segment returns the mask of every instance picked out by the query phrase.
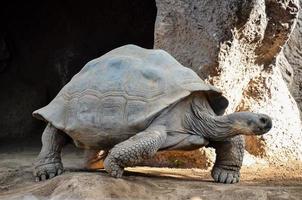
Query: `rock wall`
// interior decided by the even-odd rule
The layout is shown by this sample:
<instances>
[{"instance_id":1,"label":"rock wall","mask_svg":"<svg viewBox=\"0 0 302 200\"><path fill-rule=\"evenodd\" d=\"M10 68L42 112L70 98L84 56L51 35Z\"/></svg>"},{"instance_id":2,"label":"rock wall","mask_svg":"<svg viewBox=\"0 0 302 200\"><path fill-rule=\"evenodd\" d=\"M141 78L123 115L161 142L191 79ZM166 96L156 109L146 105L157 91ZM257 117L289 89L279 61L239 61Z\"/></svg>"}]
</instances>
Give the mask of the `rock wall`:
<instances>
[{"instance_id":1,"label":"rock wall","mask_svg":"<svg viewBox=\"0 0 302 200\"><path fill-rule=\"evenodd\" d=\"M292 33L290 38L284 48L284 52L285 56L287 59L289 64L287 68L293 80L289 86L290 91L293 96L298 104L301 112L302 110L302 12L299 12L297 23ZM302 5L302 1L300 0L300 5Z\"/></svg>"},{"instance_id":2,"label":"rock wall","mask_svg":"<svg viewBox=\"0 0 302 200\"><path fill-rule=\"evenodd\" d=\"M273 164L281 164L285 162L302 160L301 131L301 123L299 117L299 111L296 103L292 97L282 76L282 67L288 65L281 50L288 39L296 22L299 5L298 1L294 0L281 1L277 0L257 0L249 1L239 0L221 1L215 0L211 1L187 0L180 1L168 0L157 0L157 17L155 27L155 42L154 47L164 49L177 58L183 65L191 68L208 81L223 90L225 95L231 101L227 112L241 111L246 110L269 114L273 119L273 128L268 134L257 137L246 137L247 151L254 156Z\"/></svg>"}]
</instances>

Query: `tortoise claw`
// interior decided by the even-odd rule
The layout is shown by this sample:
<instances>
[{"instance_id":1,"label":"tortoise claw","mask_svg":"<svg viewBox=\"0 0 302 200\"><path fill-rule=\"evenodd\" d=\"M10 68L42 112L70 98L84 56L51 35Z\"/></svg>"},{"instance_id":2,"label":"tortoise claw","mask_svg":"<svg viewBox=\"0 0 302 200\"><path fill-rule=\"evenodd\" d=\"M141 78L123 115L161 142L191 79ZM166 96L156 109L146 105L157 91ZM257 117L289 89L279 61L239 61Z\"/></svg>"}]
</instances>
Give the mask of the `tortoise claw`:
<instances>
[{"instance_id":1,"label":"tortoise claw","mask_svg":"<svg viewBox=\"0 0 302 200\"><path fill-rule=\"evenodd\" d=\"M231 184L239 182L240 176L240 172L236 170L223 169L222 167L217 167L215 166L212 171L212 176L215 182Z\"/></svg>"},{"instance_id":2,"label":"tortoise claw","mask_svg":"<svg viewBox=\"0 0 302 200\"><path fill-rule=\"evenodd\" d=\"M36 182L43 181L50 179L54 177L63 173L63 166L61 162L56 162L58 163L51 163L40 165L35 167L34 172Z\"/></svg>"},{"instance_id":3,"label":"tortoise claw","mask_svg":"<svg viewBox=\"0 0 302 200\"><path fill-rule=\"evenodd\" d=\"M110 176L112 176L116 178L121 178L123 174L124 170L124 168L120 166L115 162L114 161L114 160L107 157L104 162L104 166L106 171L108 172Z\"/></svg>"}]
</instances>

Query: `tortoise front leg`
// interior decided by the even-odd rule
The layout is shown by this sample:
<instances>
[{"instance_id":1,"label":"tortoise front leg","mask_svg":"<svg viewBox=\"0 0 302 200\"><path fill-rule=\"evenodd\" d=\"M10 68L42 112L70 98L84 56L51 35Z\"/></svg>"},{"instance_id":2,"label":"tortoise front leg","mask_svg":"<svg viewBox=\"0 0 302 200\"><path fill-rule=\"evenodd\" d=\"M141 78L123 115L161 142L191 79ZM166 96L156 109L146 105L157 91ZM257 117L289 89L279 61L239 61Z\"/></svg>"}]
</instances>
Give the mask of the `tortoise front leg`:
<instances>
[{"instance_id":1,"label":"tortoise front leg","mask_svg":"<svg viewBox=\"0 0 302 200\"><path fill-rule=\"evenodd\" d=\"M139 133L125 141L114 146L110 151L104 162L105 169L111 176L119 178L122 176L125 167L135 166L137 164L141 162L145 159L148 159L155 155L158 150L165 141L167 136L166 137L166 132L161 129L154 129L150 130L147 130Z\"/></svg>"},{"instance_id":2,"label":"tortoise front leg","mask_svg":"<svg viewBox=\"0 0 302 200\"><path fill-rule=\"evenodd\" d=\"M36 178L36 181L44 180L52 178L57 175L60 175L63 171L63 166L61 160L61 151L63 147L66 143L68 139L67 135L57 129L49 123L45 129L42 135L42 148L40 154L39 154L35 163L34 170L34 174Z\"/></svg>"},{"instance_id":3,"label":"tortoise front leg","mask_svg":"<svg viewBox=\"0 0 302 200\"><path fill-rule=\"evenodd\" d=\"M227 141L211 141L209 145L209 147L211 147L215 148L216 156L216 160L211 174L215 182L228 183L234 183L239 182L240 176L240 171L242 164L244 153L244 151L245 145L243 136L240 135L235 137L225 140Z\"/></svg>"}]
</instances>

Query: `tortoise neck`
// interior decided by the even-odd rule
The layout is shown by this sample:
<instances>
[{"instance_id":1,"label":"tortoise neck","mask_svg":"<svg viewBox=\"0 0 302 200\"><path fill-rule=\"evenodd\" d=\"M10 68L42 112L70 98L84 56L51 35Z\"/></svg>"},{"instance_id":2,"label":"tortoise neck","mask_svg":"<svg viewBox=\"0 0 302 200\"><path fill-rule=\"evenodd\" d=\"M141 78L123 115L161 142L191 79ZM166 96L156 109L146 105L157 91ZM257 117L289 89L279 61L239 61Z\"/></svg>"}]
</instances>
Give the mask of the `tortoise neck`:
<instances>
[{"instance_id":1,"label":"tortoise neck","mask_svg":"<svg viewBox=\"0 0 302 200\"><path fill-rule=\"evenodd\" d=\"M196 104L193 100L190 107L190 112L186 113L185 121L188 126L189 126L189 130L192 134L201 135L207 139L216 141L220 141L233 136L238 135L233 131L232 127L232 123L228 118L227 116L216 116L207 101L203 101L202 103Z\"/></svg>"}]
</instances>

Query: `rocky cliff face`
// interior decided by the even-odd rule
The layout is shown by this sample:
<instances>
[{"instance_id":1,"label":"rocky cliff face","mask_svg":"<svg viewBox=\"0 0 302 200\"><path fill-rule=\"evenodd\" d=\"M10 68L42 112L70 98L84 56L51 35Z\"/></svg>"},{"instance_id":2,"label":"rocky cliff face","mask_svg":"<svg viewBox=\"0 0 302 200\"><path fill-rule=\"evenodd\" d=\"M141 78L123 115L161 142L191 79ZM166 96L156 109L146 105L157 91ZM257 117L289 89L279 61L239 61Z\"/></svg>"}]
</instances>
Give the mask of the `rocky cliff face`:
<instances>
[{"instance_id":1,"label":"rocky cliff face","mask_svg":"<svg viewBox=\"0 0 302 200\"><path fill-rule=\"evenodd\" d=\"M301 112L302 110L302 12L299 12L297 23L292 33L290 38L284 48L284 52L285 56L287 59L289 64L287 65L288 73L291 74L292 80L290 85L289 83L289 88L291 93L295 99L298 104ZM300 0L300 5L302 5L302 1Z\"/></svg>"},{"instance_id":2,"label":"rocky cliff face","mask_svg":"<svg viewBox=\"0 0 302 200\"><path fill-rule=\"evenodd\" d=\"M301 124L297 105L289 91L283 77L290 82L290 72L285 71L288 63L281 50L288 39L296 23L299 6L299 2L295 0L282 1L276 0L264 0L242 1L238 0L222 1L209 1L187 0L182 1L166 0L157 0L158 11L155 27L155 42L154 47L164 49L170 53L185 66L192 68L203 78L223 90L230 101L230 105L227 112L241 111L246 110L269 114L273 119L273 129L267 134L263 136L246 138L247 148L249 153L270 163L278 164L289 161L302 160L301 133Z\"/></svg>"}]
</instances>

